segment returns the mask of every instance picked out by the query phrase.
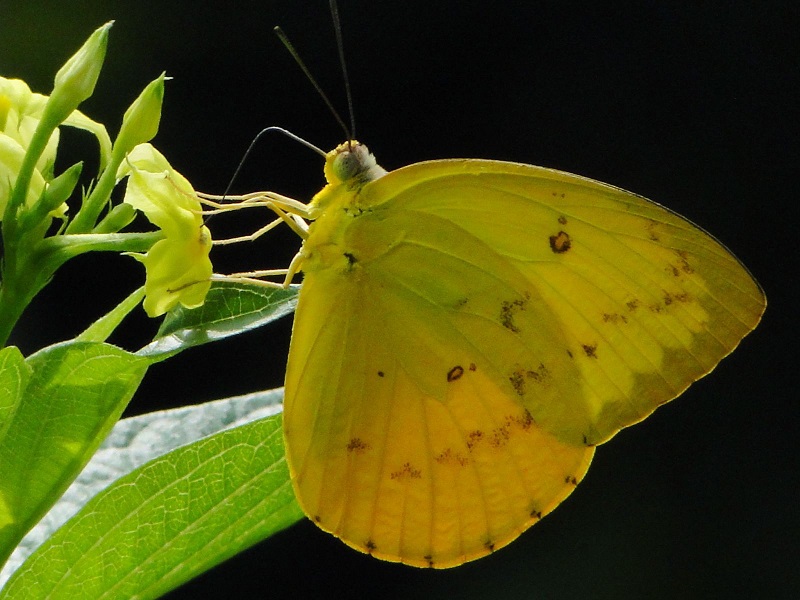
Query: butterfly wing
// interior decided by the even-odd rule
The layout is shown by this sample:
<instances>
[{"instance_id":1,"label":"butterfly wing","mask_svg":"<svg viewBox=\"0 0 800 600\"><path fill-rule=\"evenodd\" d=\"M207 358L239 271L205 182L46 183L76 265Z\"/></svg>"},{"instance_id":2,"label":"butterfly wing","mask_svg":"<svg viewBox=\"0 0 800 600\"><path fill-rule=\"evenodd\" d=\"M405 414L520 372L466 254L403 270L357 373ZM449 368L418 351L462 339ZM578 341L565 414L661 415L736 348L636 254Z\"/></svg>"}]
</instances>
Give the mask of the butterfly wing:
<instances>
[{"instance_id":1,"label":"butterfly wing","mask_svg":"<svg viewBox=\"0 0 800 600\"><path fill-rule=\"evenodd\" d=\"M365 185L344 210L330 211L311 226L287 372L284 423L288 459L300 504L313 520L354 547L383 558L423 566L448 567L483 555L511 540L565 498L584 475L596 444L644 417L712 369L757 323L765 303L761 290L737 260L711 236L662 207L622 190L558 171L508 163L456 160L414 164Z\"/></svg>"}]
</instances>

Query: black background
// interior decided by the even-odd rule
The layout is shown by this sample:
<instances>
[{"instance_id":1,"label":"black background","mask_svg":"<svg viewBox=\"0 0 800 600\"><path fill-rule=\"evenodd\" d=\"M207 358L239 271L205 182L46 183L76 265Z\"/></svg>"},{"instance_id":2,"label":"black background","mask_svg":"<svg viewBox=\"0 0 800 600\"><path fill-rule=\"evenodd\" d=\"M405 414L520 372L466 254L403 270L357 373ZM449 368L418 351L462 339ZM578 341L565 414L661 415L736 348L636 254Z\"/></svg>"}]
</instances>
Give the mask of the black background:
<instances>
[{"instance_id":1,"label":"black background","mask_svg":"<svg viewBox=\"0 0 800 600\"><path fill-rule=\"evenodd\" d=\"M659 201L709 230L739 256L765 288L770 304L762 324L715 372L668 406L599 449L587 478L563 506L503 551L455 570L436 572L383 563L353 551L304 521L170 594L169 598L260 598L284 593L299 598L623 598L789 597L798 587L798 393L796 360L798 127L797 3L726 3L619 2L611 3L340 0L345 42L355 103L358 134L388 170L421 160L456 157L495 158L555 167L618 185ZM221 193L252 137L266 125L281 125L328 150L345 137L270 30L280 23L338 107L346 112L332 28L325 0L222 3L1 0L0 11L0 74L24 78L35 91L48 93L54 72L96 26L115 18L106 64L96 92L82 109L115 133L123 111L144 85L165 69L170 76L157 146L198 190ZM182 355L152 369L127 414L203 401L281 385L291 323L287 318L279 324ZM26 314L13 339L26 353L76 334L142 282L141 265L117 256L84 256L67 265ZM265 139L248 159L234 191L269 189L307 200L323 185L320 157L276 135ZM213 252L219 272L285 266L298 247L292 236L281 232L255 245ZM113 341L132 349L145 342L157 327L138 311ZM74 159L95 153L90 136L66 131L63 151ZM214 222L215 238L252 229L268 217L254 213L246 223Z\"/></svg>"}]
</instances>

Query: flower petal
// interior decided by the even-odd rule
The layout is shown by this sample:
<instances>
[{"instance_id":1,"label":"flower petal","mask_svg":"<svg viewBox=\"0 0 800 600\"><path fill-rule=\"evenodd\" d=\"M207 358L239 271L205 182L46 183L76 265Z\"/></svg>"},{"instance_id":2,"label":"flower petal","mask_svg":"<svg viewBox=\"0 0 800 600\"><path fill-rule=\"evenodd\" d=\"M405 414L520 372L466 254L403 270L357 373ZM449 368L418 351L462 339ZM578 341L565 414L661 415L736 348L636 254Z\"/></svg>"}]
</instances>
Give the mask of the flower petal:
<instances>
[{"instance_id":1,"label":"flower petal","mask_svg":"<svg viewBox=\"0 0 800 600\"><path fill-rule=\"evenodd\" d=\"M165 313L179 302L189 308L202 305L209 288L212 266L208 256L211 246L210 234L204 226L199 232L196 239L189 241L166 239L158 241L144 257L138 259L144 263L147 272L144 307L149 316L155 317Z\"/></svg>"}]
</instances>

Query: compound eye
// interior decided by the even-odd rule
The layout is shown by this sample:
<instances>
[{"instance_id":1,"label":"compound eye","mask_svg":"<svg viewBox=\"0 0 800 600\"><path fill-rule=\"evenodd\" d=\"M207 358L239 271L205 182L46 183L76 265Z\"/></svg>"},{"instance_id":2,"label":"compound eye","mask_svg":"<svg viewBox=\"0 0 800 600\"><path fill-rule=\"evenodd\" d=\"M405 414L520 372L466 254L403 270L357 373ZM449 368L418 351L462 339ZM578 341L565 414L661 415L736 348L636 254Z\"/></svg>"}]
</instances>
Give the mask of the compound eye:
<instances>
[{"instance_id":1,"label":"compound eye","mask_svg":"<svg viewBox=\"0 0 800 600\"><path fill-rule=\"evenodd\" d=\"M362 171L364 167L362 163L362 152L359 152L360 146L353 146L352 150L345 150L338 154L334 160L333 168L336 175L341 181L347 181L357 176Z\"/></svg>"}]
</instances>

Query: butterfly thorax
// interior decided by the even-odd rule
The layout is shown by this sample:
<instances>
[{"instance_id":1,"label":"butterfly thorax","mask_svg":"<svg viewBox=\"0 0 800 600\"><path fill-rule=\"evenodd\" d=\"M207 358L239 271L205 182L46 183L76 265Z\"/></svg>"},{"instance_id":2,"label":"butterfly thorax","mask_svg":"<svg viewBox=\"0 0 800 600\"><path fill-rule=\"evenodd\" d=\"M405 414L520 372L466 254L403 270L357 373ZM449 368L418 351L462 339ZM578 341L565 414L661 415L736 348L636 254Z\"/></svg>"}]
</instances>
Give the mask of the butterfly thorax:
<instances>
[{"instance_id":1,"label":"butterfly thorax","mask_svg":"<svg viewBox=\"0 0 800 600\"><path fill-rule=\"evenodd\" d=\"M378 165L374 157L364 145L354 140L342 144L327 154L324 172L328 184L313 199L310 204L313 221L310 226L308 236L303 248L304 259L302 269L306 273L327 269L337 272L350 271L359 257L364 255L358 244L354 247L348 231L356 220L365 213L361 203L361 192L367 184L384 176L387 172ZM368 241L367 246L375 246Z\"/></svg>"}]
</instances>

